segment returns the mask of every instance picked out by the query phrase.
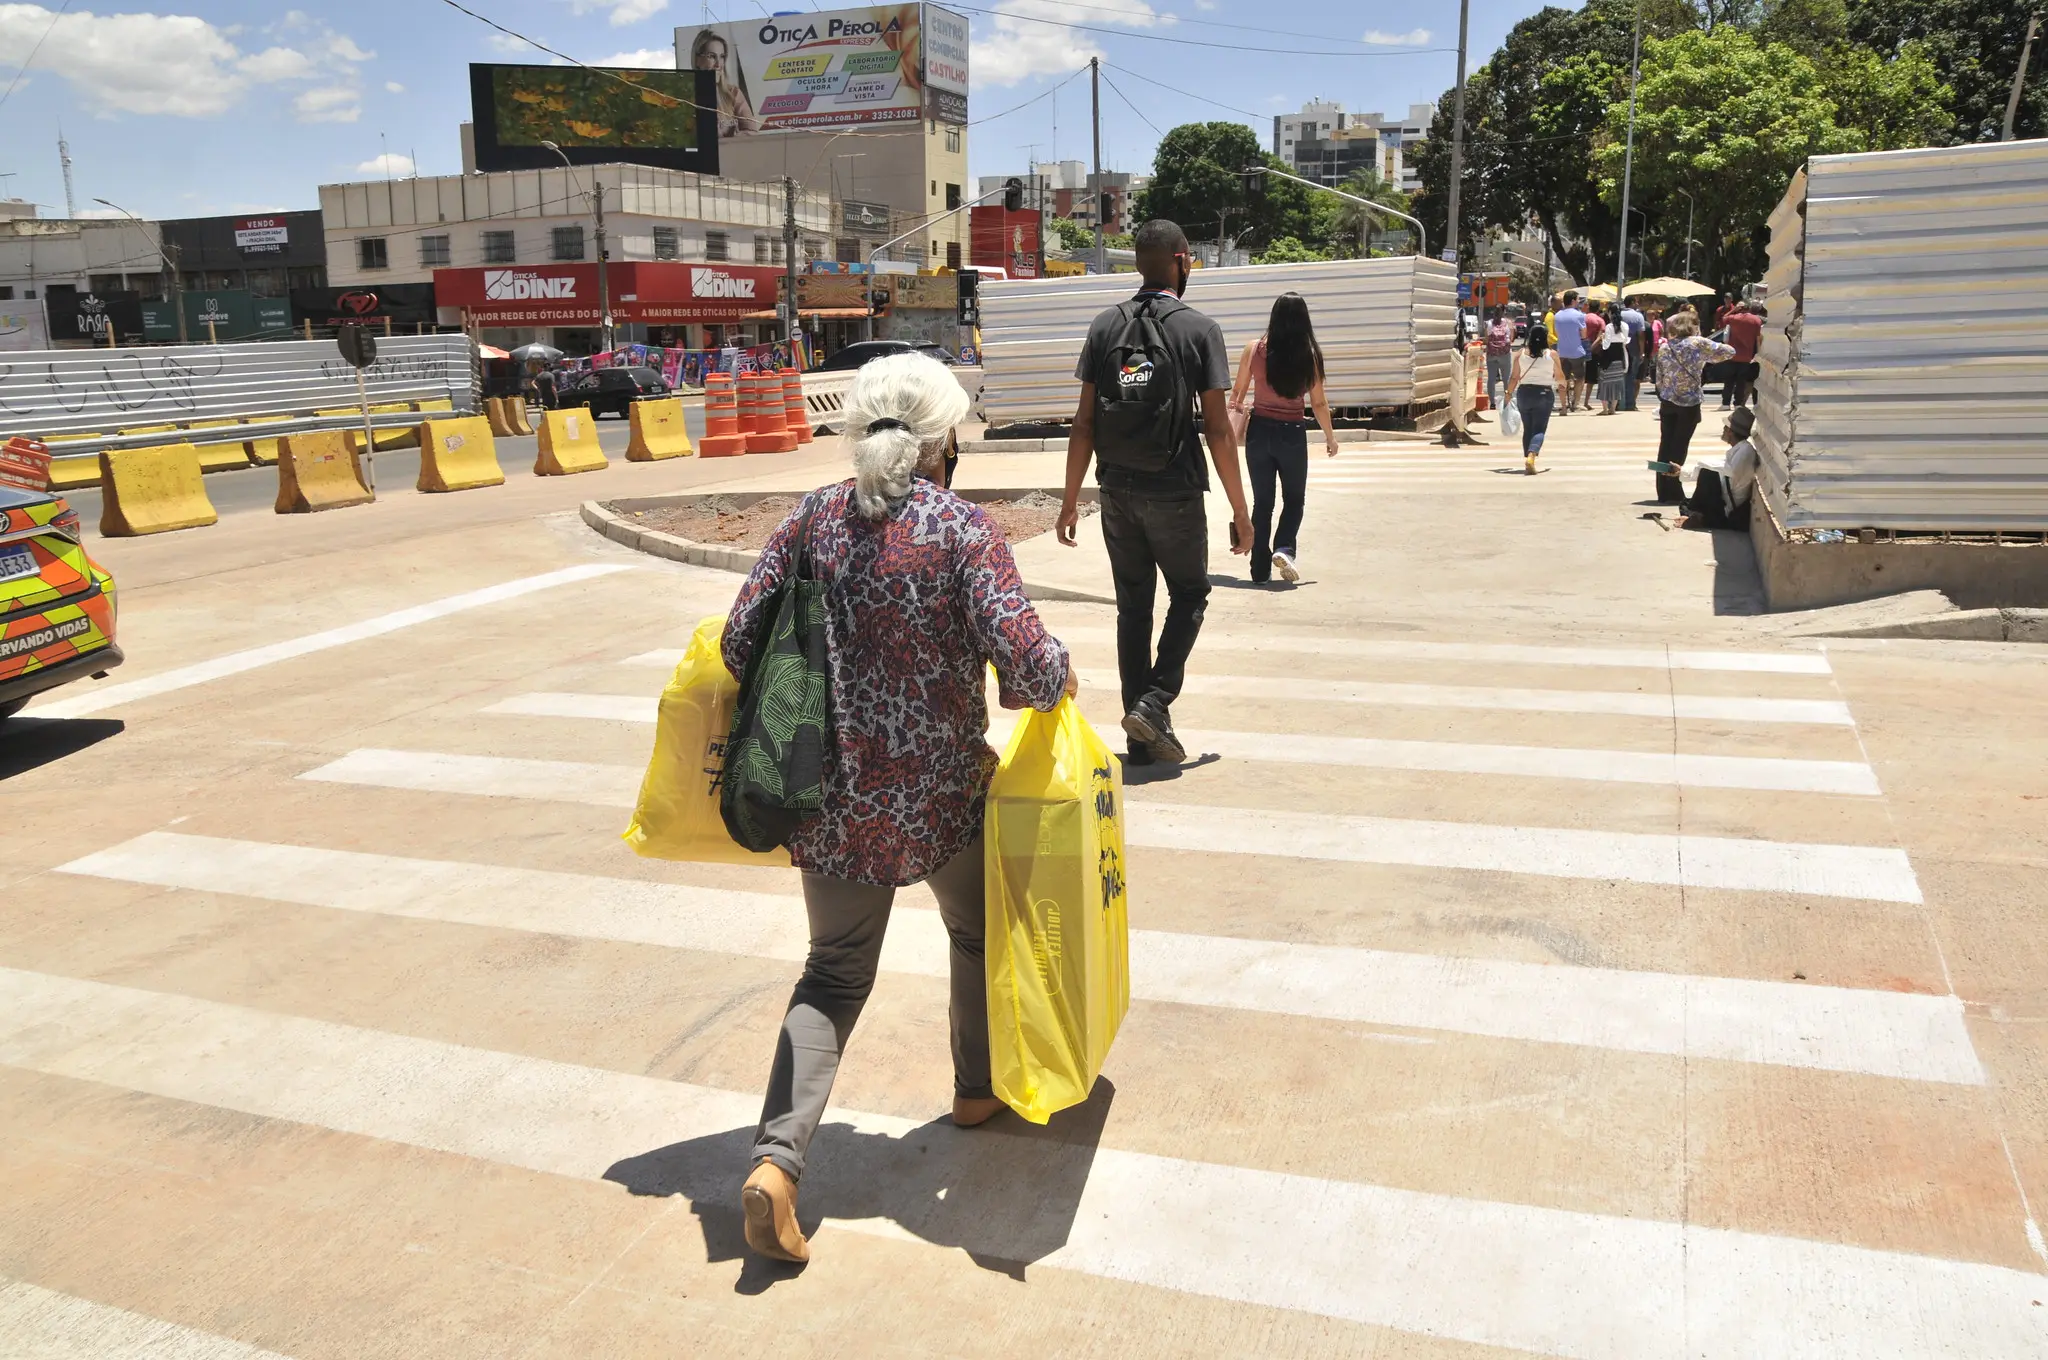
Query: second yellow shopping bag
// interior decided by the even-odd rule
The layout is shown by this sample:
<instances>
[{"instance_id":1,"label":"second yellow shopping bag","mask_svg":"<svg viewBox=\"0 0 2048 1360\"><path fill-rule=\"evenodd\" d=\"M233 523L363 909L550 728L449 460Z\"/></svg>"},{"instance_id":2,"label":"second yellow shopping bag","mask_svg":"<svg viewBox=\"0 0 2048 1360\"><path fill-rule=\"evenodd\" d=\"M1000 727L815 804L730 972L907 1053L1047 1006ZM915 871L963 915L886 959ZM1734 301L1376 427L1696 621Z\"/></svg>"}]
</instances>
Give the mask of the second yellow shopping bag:
<instances>
[{"instance_id":1,"label":"second yellow shopping bag","mask_svg":"<svg viewBox=\"0 0 2048 1360\"><path fill-rule=\"evenodd\" d=\"M738 864L789 865L786 848L755 854L734 843L720 814L719 789L738 686L724 667L720 648L726 617L719 614L702 620L659 702L654 750L637 799L633 820L622 837L642 856L673 860Z\"/></svg>"},{"instance_id":2,"label":"second yellow shopping bag","mask_svg":"<svg viewBox=\"0 0 2048 1360\"><path fill-rule=\"evenodd\" d=\"M1043 1124L1058 1110L1086 1101L1129 1004L1129 977L1121 764L1080 715L1071 698L1050 712L1027 711L1019 720L990 788L985 819L988 990L991 1068L995 1094L1027 1120Z\"/></svg>"}]
</instances>

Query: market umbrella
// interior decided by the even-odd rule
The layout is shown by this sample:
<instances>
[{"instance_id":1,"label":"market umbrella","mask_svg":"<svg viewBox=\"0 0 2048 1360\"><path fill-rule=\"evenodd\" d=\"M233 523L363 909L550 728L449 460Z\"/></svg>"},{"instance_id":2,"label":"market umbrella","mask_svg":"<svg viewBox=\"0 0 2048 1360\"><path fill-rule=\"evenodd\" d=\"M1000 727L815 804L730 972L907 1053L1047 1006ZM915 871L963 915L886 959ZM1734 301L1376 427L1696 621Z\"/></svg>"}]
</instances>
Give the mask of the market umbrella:
<instances>
[{"instance_id":1,"label":"market umbrella","mask_svg":"<svg viewBox=\"0 0 2048 1360\"><path fill-rule=\"evenodd\" d=\"M1715 291L1712 287L1696 283L1685 279L1667 276L1636 281L1627 287L1625 294L1632 297L1639 295L1675 298L1712 295Z\"/></svg>"},{"instance_id":2,"label":"market umbrella","mask_svg":"<svg viewBox=\"0 0 2048 1360\"><path fill-rule=\"evenodd\" d=\"M1583 298L1588 301L1598 303L1607 303L1616 300L1616 291L1613 284L1600 284L1581 290Z\"/></svg>"},{"instance_id":3,"label":"market umbrella","mask_svg":"<svg viewBox=\"0 0 2048 1360\"><path fill-rule=\"evenodd\" d=\"M563 357L563 351L550 346L535 342L520 346L510 351L508 357L524 362L538 361L553 362Z\"/></svg>"},{"instance_id":4,"label":"market umbrella","mask_svg":"<svg viewBox=\"0 0 2048 1360\"><path fill-rule=\"evenodd\" d=\"M478 349L480 357L493 360L506 359L511 357L507 351L497 347L480 343Z\"/></svg>"}]
</instances>

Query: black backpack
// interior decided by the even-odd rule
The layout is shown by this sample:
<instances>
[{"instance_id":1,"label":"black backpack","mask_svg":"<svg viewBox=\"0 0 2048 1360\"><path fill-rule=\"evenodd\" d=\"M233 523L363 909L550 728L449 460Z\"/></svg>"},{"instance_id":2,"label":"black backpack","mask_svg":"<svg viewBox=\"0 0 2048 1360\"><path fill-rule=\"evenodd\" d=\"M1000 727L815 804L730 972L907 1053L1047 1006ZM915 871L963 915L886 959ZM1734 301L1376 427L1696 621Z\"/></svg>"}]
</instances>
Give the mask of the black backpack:
<instances>
[{"instance_id":1,"label":"black backpack","mask_svg":"<svg viewBox=\"0 0 2048 1360\"><path fill-rule=\"evenodd\" d=\"M1192 425L1190 388L1162 325L1164 318L1186 307L1176 300L1148 294L1118 305L1122 323L1096 358L1094 450L1103 463L1136 472L1160 473L1172 466Z\"/></svg>"}]
</instances>

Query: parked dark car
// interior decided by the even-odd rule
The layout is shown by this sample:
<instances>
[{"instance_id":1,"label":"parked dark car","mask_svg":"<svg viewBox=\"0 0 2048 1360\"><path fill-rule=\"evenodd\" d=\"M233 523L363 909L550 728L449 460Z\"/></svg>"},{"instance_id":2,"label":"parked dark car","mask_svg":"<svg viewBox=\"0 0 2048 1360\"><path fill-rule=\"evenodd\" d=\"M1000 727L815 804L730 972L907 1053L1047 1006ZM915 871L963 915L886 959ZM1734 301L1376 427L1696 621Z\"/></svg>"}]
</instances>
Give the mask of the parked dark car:
<instances>
[{"instance_id":1,"label":"parked dark car","mask_svg":"<svg viewBox=\"0 0 2048 1360\"><path fill-rule=\"evenodd\" d=\"M815 371L822 372L845 371L857 369L874 359L890 355L916 352L925 354L949 365L957 365L960 360L953 354L937 344L917 344L900 340L876 340L855 342L840 349L821 364Z\"/></svg>"},{"instance_id":2,"label":"parked dark car","mask_svg":"<svg viewBox=\"0 0 2048 1360\"><path fill-rule=\"evenodd\" d=\"M611 367L578 376L576 380L561 389L558 404L563 407L585 406L595 419L609 413L625 418L632 403L639 399L671 396L671 390L656 370L645 367Z\"/></svg>"}]
</instances>

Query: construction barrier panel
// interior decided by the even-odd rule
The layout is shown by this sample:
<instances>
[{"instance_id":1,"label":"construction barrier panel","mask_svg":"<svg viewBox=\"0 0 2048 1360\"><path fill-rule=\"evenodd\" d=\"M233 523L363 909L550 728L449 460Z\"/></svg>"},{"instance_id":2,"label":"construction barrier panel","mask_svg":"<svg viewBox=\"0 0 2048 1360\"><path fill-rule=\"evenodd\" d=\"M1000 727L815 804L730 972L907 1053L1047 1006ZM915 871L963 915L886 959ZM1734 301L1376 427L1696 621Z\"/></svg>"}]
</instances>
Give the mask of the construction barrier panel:
<instances>
[{"instance_id":1,"label":"construction barrier panel","mask_svg":"<svg viewBox=\"0 0 2048 1360\"><path fill-rule=\"evenodd\" d=\"M430 419L421 426L423 437L417 490L421 492L448 492L503 484L505 476L497 460L494 440L486 419L477 415Z\"/></svg>"},{"instance_id":2,"label":"construction barrier panel","mask_svg":"<svg viewBox=\"0 0 2048 1360\"><path fill-rule=\"evenodd\" d=\"M510 437L516 433L509 416L507 398L494 397L485 399L485 414L494 437Z\"/></svg>"},{"instance_id":3,"label":"construction barrier panel","mask_svg":"<svg viewBox=\"0 0 2048 1360\"><path fill-rule=\"evenodd\" d=\"M797 447L796 437L790 432L782 402L780 377L761 373L743 375L741 379L742 426L746 431L746 450L750 453L793 452Z\"/></svg>"},{"instance_id":4,"label":"construction barrier panel","mask_svg":"<svg viewBox=\"0 0 2048 1360\"><path fill-rule=\"evenodd\" d=\"M538 442L534 473L538 476L568 475L596 471L608 467L608 461L598 442L595 417L588 409L548 410L538 432Z\"/></svg>"},{"instance_id":5,"label":"construction barrier panel","mask_svg":"<svg viewBox=\"0 0 2048 1360\"><path fill-rule=\"evenodd\" d=\"M202 471L207 473L247 468L250 464L245 442L238 442L230 444L198 444L198 448ZM184 428L188 431L195 431L237 427L242 424L241 418L223 418L189 422Z\"/></svg>"},{"instance_id":6,"label":"construction barrier panel","mask_svg":"<svg viewBox=\"0 0 2048 1360\"><path fill-rule=\"evenodd\" d=\"M705 376L705 402L706 432L699 449L702 457L730 456L746 452L746 437L740 430L737 397L732 375L716 373Z\"/></svg>"},{"instance_id":7,"label":"construction barrier panel","mask_svg":"<svg viewBox=\"0 0 2048 1360\"><path fill-rule=\"evenodd\" d=\"M529 419L527 403L523 396L506 398L508 418L512 425L512 432L516 435L529 436L535 433Z\"/></svg>"},{"instance_id":8,"label":"construction barrier panel","mask_svg":"<svg viewBox=\"0 0 2048 1360\"><path fill-rule=\"evenodd\" d=\"M802 387L800 371L792 367L785 367L780 372L782 397L787 427L797 438L799 445L813 443L814 436Z\"/></svg>"},{"instance_id":9,"label":"construction barrier panel","mask_svg":"<svg viewBox=\"0 0 2048 1360\"><path fill-rule=\"evenodd\" d=\"M215 524L218 517L203 486L198 449L188 442L153 447L102 452L99 456L103 483L103 505L100 530L105 537L137 536Z\"/></svg>"},{"instance_id":10,"label":"construction barrier panel","mask_svg":"<svg viewBox=\"0 0 2048 1360\"><path fill-rule=\"evenodd\" d=\"M645 462L693 455L693 449L687 434L681 398L669 398L635 400L629 407L630 437L626 456L628 461Z\"/></svg>"},{"instance_id":11,"label":"construction barrier panel","mask_svg":"<svg viewBox=\"0 0 2048 1360\"><path fill-rule=\"evenodd\" d=\"M374 430L374 450L381 451L415 447L419 439L419 427L414 425L399 426L377 426ZM348 449L359 455L363 447L363 432L360 425L361 407L352 408L323 410L315 414L326 416L338 415L354 417L357 424L346 430ZM412 412L415 408L413 403L396 403L374 404L369 408L372 414L396 414Z\"/></svg>"},{"instance_id":12,"label":"construction barrier panel","mask_svg":"<svg viewBox=\"0 0 2048 1360\"><path fill-rule=\"evenodd\" d=\"M278 467L278 492L274 510L279 514L312 512L369 503L375 498L362 480L357 459L341 432L327 431L284 436Z\"/></svg>"}]
</instances>

